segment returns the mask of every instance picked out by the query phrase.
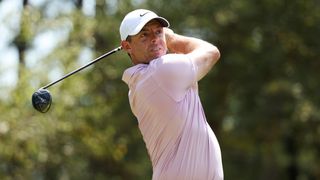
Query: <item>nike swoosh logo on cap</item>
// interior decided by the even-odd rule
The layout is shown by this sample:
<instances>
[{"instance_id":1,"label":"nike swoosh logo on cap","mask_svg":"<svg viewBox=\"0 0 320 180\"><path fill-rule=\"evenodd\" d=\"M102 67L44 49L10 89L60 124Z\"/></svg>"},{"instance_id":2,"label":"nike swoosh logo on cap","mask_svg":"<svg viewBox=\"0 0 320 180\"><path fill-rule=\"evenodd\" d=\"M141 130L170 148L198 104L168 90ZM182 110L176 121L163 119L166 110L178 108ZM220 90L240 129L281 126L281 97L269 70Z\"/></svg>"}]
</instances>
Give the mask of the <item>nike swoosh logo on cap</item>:
<instances>
[{"instance_id":1,"label":"nike swoosh logo on cap","mask_svg":"<svg viewBox=\"0 0 320 180\"><path fill-rule=\"evenodd\" d=\"M142 17L148 13L150 12L146 12L142 14L140 14L140 17Z\"/></svg>"}]
</instances>

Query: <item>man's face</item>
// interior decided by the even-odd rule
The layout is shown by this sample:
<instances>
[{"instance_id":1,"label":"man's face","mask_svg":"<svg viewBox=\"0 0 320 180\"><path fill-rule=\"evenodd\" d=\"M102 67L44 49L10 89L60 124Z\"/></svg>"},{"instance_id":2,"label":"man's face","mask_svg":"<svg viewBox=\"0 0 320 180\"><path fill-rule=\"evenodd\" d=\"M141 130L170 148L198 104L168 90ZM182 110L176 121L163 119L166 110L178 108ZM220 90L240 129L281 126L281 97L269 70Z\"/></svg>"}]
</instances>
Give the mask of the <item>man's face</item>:
<instances>
[{"instance_id":1,"label":"man's face","mask_svg":"<svg viewBox=\"0 0 320 180\"><path fill-rule=\"evenodd\" d=\"M152 60L161 57L161 56L166 54L167 50L167 48L164 34L162 25L156 20L152 20L146 24L138 34L130 37L130 41L123 41L122 43L123 49L127 51L130 55L133 63L135 64L144 63L148 63Z\"/></svg>"}]
</instances>

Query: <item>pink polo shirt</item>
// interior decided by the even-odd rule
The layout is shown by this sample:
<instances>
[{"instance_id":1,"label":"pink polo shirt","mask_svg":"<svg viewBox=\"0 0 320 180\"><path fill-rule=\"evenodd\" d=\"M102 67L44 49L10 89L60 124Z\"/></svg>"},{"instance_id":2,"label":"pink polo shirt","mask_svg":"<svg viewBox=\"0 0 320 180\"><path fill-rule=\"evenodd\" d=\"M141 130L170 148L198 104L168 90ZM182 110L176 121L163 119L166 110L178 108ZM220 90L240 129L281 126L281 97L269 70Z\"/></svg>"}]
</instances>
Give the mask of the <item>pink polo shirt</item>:
<instances>
[{"instance_id":1,"label":"pink polo shirt","mask_svg":"<svg viewBox=\"0 0 320 180\"><path fill-rule=\"evenodd\" d=\"M129 99L131 108L133 113L138 119L140 129L153 165L153 180L186 180L190 179L199 180L219 180L223 179L223 172L220 148L217 140L211 128L208 124L199 98L196 76L197 72L197 68L192 62L187 55L177 54L168 54L150 62L150 64L139 64L129 68L123 73L123 80L129 85Z\"/></svg>"}]
</instances>

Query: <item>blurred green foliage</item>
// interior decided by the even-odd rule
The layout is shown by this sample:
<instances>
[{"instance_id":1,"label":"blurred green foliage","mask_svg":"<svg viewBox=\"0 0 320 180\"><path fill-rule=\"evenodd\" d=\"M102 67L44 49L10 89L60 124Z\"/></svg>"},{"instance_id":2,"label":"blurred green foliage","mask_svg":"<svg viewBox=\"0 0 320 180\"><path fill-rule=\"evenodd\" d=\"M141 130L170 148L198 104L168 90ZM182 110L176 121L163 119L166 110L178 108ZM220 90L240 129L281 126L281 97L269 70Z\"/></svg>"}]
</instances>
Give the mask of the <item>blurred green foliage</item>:
<instances>
[{"instance_id":1,"label":"blurred green foliage","mask_svg":"<svg viewBox=\"0 0 320 180\"><path fill-rule=\"evenodd\" d=\"M135 118L131 113L127 97L128 88L121 80L123 70L132 65L126 53L117 53L87 69L50 88L53 99L52 109L46 114L37 113L31 106L31 95L38 88L57 78L51 76L58 72L63 75L79 67L81 56L84 50L90 50L92 59L120 45L118 28L123 17L127 12L137 8L148 8L167 18L170 22L173 30L178 33L202 38L216 45L221 51L221 59L208 75L199 83L201 97L208 121L216 134L221 146L225 175L225 179L262 179L295 179L299 180L320 179L320 95L318 78L320 66L319 55L320 43L318 36L320 29L320 2L315 0L303 1L265 0L261 1L245 0L205 0L201 1L171 0L154 1L134 0L111 1L95 0L95 15L85 15L82 10L83 1L67 1L74 4L71 13L60 13L53 17L47 14L54 3L62 5L64 1L46 1L40 6L33 6L30 2L21 9L20 31L12 43L19 51L19 77L17 85L0 99L0 179L151 179L152 171L151 164ZM33 47L32 43L39 34L50 31L67 31L67 36L48 55L38 60L35 66L26 66L26 55Z\"/></svg>"}]
</instances>

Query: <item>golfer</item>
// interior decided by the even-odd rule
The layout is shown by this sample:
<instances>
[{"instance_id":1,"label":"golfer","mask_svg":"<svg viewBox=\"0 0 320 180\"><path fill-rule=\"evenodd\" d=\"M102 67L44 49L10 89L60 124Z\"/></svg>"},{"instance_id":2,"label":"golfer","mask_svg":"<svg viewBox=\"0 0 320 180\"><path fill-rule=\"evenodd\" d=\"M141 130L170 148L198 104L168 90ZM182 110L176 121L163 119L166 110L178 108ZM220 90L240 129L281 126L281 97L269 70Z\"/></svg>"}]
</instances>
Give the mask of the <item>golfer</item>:
<instances>
[{"instance_id":1,"label":"golfer","mask_svg":"<svg viewBox=\"0 0 320 180\"><path fill-rule=\"evenodd\" d=\"M129 101L133 113L137 118L140 130L147 148L153 167L152 180L219 180L223 179L223 171L220 148L216 137L211 128L208 124L201 104L198 92L198 81L204 77L218 60L220 56L219 50L214 45L199 39L184 36L176 34L169 28L169 22L164 18L159 16L150 10L138 9L127 14L124 18L120 26L121 46L127 52L131 59L133 66L125 70L123 77L123 81L129 86Z\"/></svg>"}]
</instances>

